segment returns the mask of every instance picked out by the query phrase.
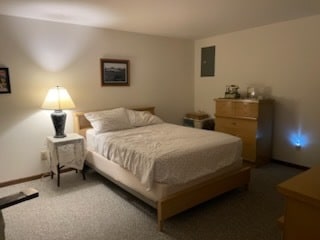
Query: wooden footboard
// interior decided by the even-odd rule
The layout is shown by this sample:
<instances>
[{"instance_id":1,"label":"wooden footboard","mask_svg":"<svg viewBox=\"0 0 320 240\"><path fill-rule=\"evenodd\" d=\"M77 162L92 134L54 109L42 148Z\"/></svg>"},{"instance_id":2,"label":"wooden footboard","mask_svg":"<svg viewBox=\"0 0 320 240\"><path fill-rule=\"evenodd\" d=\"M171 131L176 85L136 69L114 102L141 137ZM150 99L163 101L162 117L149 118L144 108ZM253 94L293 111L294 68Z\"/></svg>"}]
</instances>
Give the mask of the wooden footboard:
<instances>
[{"instance_id":1,"label":"wooden footboard","mask_svg":"<svg viewBox=\"0 0 320 240\"><path fill-rule=\"evenodd\" d=\"M250 167L246 166L240 169L209 180L185 190L174 194L158 202L157 206L158 230L161 231L163 230L163 224L165 220L181 212L191 208L199 204L211 199L216 196L241 186L248 186L250 179Z\"/></svg>"},{"instance_id":2,"label":"wooden footboard","mask_svg":"<svg viewBox=\"0 0 320 240\"><path fill-rule=\"evenodd\" d=\"M190 187L170 195L158 201L154 201L118 180L117 180L102 169L99 169L98 164L104 157L96 153L89 152L87 157L91 160L85 164L100 174L117 185L157 210L158 231L162 231L164 221L169 218L195 206L233 189L244 186L248 186L250 178L250 167L246 166L243 166L239 169L231 170L215 177L213 177ZM110 169L112 165L108 165L107 169ZM95 164L90 163L93 161Z\"/></svg>"}]
</instances>

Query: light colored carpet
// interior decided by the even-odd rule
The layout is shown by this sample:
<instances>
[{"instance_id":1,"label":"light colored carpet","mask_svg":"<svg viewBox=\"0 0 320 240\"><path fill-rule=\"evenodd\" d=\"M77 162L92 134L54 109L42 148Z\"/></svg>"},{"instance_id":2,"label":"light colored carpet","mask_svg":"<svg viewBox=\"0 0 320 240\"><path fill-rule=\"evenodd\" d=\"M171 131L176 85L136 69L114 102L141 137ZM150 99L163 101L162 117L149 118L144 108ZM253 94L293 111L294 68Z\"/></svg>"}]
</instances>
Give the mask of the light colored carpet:
<instances>
[{"instance_id":1,"label":"light colored carpet","mask_svg":"<svg viewBox=\"0 0 320 240\"><path fill-rule=\"evenodd\" d=\"M80 240L147 239L175 239L246 240L280 240L281 236L276 220L282 213L284 205L284 200L276 190L276 185L302 171L275 163L271 163L262 167L253 169L251 182L248 190L238 189L225 194L165 221L164 232L157 232L156 211L92 171L88 172L86 181L82 180L81 174L77 174L73 171L61 175L61 188L56 187L56 179L46 178L12 186L0 188L0 196L8 195L29 187L39 189L39 197L23 203L4 209L3 213L6 225L6 240L55 240L74 239Z\"/></svg>"}]
</instances>

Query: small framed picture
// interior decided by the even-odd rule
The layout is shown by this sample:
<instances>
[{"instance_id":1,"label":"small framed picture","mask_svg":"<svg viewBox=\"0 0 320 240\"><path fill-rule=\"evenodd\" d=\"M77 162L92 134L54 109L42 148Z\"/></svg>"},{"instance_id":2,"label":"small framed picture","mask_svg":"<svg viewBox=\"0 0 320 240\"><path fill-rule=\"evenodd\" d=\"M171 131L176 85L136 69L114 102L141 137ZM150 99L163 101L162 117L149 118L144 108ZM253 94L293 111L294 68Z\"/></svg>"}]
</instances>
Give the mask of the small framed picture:
<instances>
[{"instance_id":1,"label":"small framed picture","mask_svg":"<svg viewBox=\"0 0 320 240\"><path fill-rule=\"evenodd\" d=\"M104 86L128 86L130 85L129 78L129 60L111 59L100 59L101 69L101 85Z\"/></svg>"},{"instance_id":2,"label":"small framed picture","mask_svg":"<svg viewBox=\"0 0 320 240\"><path fill-rule=\"evenodd\" d=\"M11 93L10 82L9 74L9 70L8 68L0 67L0 94L4 94Z\"/></svg>"}]
</instances>

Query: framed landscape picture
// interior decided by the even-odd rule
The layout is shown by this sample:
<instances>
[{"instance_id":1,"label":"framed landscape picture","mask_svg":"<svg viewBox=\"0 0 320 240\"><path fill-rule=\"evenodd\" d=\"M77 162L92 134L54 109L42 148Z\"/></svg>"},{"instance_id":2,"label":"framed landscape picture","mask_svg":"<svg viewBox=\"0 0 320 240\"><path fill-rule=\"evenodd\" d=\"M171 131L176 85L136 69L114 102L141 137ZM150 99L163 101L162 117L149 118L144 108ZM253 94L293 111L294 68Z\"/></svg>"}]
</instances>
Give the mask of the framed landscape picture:
<instances>
[{"instance_id":1,"label":"framed landscape picture","mask_svg":"<svg viewBox=\"0 0 320 240\"><path fill-rule=\"evenodd\" d=\"M9 73L9 69L4 67L0 67L0 94L4 94L11 93L10 82Z\"/></svg>"},{"instance_id":2,"label":"framed landscape picture","mask_svg":"<svg viewBox=\"0 0 320 240\"><path fill-rule=\"evenodd\" d=\"M129 60L111 59L100 59L101 69L101 85L104 86L129 86L130 82L129 81Z\"/></svg>"}]
</instances>

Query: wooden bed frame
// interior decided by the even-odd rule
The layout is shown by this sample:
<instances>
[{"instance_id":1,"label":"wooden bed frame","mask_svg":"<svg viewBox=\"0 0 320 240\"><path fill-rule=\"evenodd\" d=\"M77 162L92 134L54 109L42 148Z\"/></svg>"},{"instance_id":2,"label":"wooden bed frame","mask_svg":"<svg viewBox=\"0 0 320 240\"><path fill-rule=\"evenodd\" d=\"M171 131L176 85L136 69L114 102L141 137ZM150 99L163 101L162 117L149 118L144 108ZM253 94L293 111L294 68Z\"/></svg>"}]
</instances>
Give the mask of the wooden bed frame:
<instances>
[{"instance_id":1,"label":"wooden bed frame","mask_svg":"<svg viewBox=\"0 0 320 240\"><path fill-rule=\"evenodd\" d=\"M209 200L223 193L239 187L243 187L247 188L250 180L250 166L243 166L239 169L230 171L230 172L217 176L193 186L179 192L172 194L165 198L160 200L152 206L156 206L157 214L158 230L163 231L163 225L165 220L177 214L193 207L199 204ZM85 117L83 112L74 112L74 132L84 135L86 129L92 128L91 124ZM132 108L130 109L141 111L148 111L155 114L154 107L144 107L142 108ZM146 200L145 202L150 205L150 200Z\"/></svg>"}]
</instances>

